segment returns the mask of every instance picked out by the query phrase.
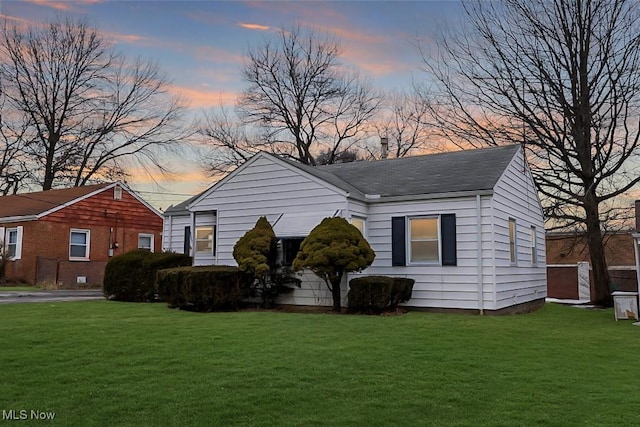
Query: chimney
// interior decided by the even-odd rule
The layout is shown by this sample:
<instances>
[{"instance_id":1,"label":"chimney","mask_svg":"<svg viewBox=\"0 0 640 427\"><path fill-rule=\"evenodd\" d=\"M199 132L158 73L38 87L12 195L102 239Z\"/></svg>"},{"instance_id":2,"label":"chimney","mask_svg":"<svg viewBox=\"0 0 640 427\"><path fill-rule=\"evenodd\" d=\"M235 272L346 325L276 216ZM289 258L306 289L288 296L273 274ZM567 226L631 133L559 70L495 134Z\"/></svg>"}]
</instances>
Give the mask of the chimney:
<instances>
[{"instance_id":1,"label":"chimney","mask_svg":"<svg viewBox=\"0 0 640 427\"><path fill-rule=\"evenodd\" d=\"M640 233L640 200L636 200L635 203L635 228L636 232Z\"/></svg>"},{"instance_id":2,"label":"chimney","mask_svg":"<svg viewBox=\"0 0 640 427\"><path fill-rule=\"evenodd\" d=\"M388 154L388 138L386 137L381 137L380 141L381 147L381 157L382 159L386 159ZM635 202L638 203L640 202Z\"/></svg>"}]
</instances>

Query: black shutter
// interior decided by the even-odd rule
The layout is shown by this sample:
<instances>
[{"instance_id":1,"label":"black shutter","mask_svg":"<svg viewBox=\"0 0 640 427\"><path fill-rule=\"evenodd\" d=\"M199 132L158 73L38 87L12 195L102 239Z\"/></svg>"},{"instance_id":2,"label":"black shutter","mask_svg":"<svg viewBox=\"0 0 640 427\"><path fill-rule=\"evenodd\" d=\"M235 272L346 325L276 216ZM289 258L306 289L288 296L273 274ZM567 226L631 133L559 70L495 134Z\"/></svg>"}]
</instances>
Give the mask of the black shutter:
<instances>
[{"instance_id":1,"label":"black shutter","mask_svg":"<svg viewBox=\"0 0 640 427\"><path fill-rule=\"evenodd\" d=\"M185 226L184 231L184 238L183 253L187 255L190 255L190 245L191 237L190 226Z\"/></svg>"},{"instance_id":2,"label":"black shutter","mask_svg":"<svg viewBox=\"0 0 640 427\"><path fill-rule=\"evenodd\" d=\"M392 217L392 266L406 266L406 258L405 217Z\"/></svg>"},{"instance_id":3,"label":"black shutter","mask_svg":"<svg viewBox=\"0 0 640 427\"><path fill-rule=\"evenodd\" d=\"M457 261L456 226L456 219L455 214L443 214L440 219L441 225L441 234L442 242L441 246L442 254L442 266L457 266Z\"/></svg>"}]
</instances>

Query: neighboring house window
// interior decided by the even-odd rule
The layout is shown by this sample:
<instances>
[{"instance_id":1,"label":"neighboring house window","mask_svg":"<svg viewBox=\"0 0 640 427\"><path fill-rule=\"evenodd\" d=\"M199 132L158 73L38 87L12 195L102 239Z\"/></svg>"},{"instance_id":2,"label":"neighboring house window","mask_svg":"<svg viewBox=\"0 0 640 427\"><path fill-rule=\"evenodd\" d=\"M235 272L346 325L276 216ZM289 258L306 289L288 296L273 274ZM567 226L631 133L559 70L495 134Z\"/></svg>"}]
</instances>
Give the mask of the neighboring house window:
<instances>
[{"instance_id":1,"label":"neighboring house window","mask_svg":"<svg viewBox=\"0 0 640 427\"><path fill-rule=\"evenodd\" d=\"M17 252L18 238L18 232L17 227L13 229L7 229L6 236L6 247L7 253L10 258L15 258Z\"/></svg>"},{"instance_id":2,"label":"neighboring house window","mask_svg":"<svg viewBox=\"0 0 640 427\"><path fill-rule=\"evenodd\" d=\"M531 226L531 262L533 266L537 265L537 245L536 228L535 226Z\"/></svg>"},{"instance_id":3,"label":"neighboring house window","mask_svg":"<svg viewBox=\"0 0 640 427\"><path fill-rule=\"evenodd\" d=\"M364 237L365 234L365 220L361 218L353 217L350 220L351 225L355 226L360 232Z\"/></svg>"},{"instance_id":4,"label":"neighboring house window","mask_svg":"<svg viewBox=\"0 0 640 427\"><path fill-rule=\"evenodd\" d=\"M429 218L409 218L409 249L411 262L419 262L437 263L440 261L439 252L439 244L438 221L437 217Z\"/></svg>"},{"instance_id":5,"label":"neighboring house window","mask_svg":"<svg viewBox=\"0 0 640 427\"><path fill-rule=\"evenodd\" d=\"M195 252L202 254L211 254L215 255L214 240L214 227L210 226L204 227L196 227L195 244L196 248Z\"/></svg>"},{"instance_id":6,"label":"neighboring house window","mask_svg":"<svg viewBox=\"0 0 640 427\"><path fill-rule=\"evenodd\" d=\"M70 244L69 255L70 259L75 260L89 260L90 240L90 231L88 230L72 229L70 233Z\"/></svg>"},{"instance_id":7,"label":"neighboring house window","mask_svg":"<svg viewBox=\"0 0 640 427\"><path fill-rule=\"evenodd\" d=\"M282 265L290 267L297 255L300 249L301 244L304 238L301 237L297 238L285 238L281 239L282 255Z\"/></svg>"},{"instance_id":8,"label":"neighboring house window","mask_svg":"<svg viewBox=\"0 0 640 427\"><path fill-rule=\"evenodd\" d=\"M118 186L115 186L114 189L114 200L121 200L122 198L122 188Z\"/></svg>"},{"instance_id":9,"label":"neighboring house window","mask_svg":"<svg viewBox=\"0 0 640 427\"><path fill-rule=\"evenodd\" d=\"M22 235L23 229L22 225L17 227L4 229L5 228L0 228L0 252L6 250L9 260L18 260L21 258L22 244ZM4 248L1 246L4 245Z\"/></svg>"},{"instance_id":10,"label":"neighboring house window","mask_svg":"<svg viewBox=\"0 0 640 427\"><path fill-rule=\"evenodd\" d=\"M517 251L516 238L517 234L516 225L516 220L512 218L509 218L509 241L510 263L515 265L517 262Z\"/></svg>"},{"instance_id":11,"label":"neighboring house window","mask_svg":"<svg viewBox=\"0 0 640 427\"><path fill-rule=\"evenodd\" d=\"M139 234L138 235L138 248L141 249L145 249L151 251L149 252L153 252L154 248L154 235L152 234L141 233Z\"/></svg>"}]
</instances>

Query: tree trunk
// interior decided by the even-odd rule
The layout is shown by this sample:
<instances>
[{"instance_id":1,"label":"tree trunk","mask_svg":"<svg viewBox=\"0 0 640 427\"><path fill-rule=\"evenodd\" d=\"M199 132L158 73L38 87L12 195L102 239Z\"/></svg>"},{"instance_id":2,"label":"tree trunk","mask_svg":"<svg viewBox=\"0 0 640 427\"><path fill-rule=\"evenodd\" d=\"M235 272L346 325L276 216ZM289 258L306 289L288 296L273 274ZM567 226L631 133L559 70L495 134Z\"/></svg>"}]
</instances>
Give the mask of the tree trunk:
<instances>
[{"instance_id":1,"label":"tree trunk","mask_svg":"<svg viewBox=\"0 0 640 427\"><path fill-rule=\"evenodd\" d=\"M600 226L598 205L593 196L587 196L584 205L586 216L586 237L589 250L593 276L593 294L592 303L604 306L612 306L612 301L610 285L610 279L604 249L603 236Z\"/></svg>"},{"instance_id":2,"label":"tree trunk","mask_svg":"<svg viewBox=\"0 0 640 427\"><path fill-rule=\"evenodd\" d=\"M331 280L331 290L333 301L333 306L332 311L337 312L341 312L341 291L342 273L337 280Z\"/></svg>"}]
</instances>

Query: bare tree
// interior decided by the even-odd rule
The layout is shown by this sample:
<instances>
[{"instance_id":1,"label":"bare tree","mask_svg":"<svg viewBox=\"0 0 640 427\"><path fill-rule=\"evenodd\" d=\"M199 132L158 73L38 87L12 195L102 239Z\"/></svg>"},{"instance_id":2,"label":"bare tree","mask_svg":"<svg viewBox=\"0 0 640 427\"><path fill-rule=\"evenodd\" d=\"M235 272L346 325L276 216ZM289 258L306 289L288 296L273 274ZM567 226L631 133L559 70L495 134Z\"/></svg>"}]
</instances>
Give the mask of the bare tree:
<instances>
[{"instance_id":1,"label":"bare tree","mask_svg":"<svg viewBox=\"0 0 640 427\"><path fill-rule=\"evenodd\" d=\"M610 304L610 281L603 249L603 226L615 211L615 199L635 186L640 180L637 170L640 112L640 45L639 6L637 2L621 0L505 0L498 2L474 2L464 4L470 26L462 34L448 35L440 40L441 61L425 61L426 68L441 90L433 93L434 121L444 135L461 146L495 145L520 141L526 144L536 183L541 194L550 226L583 229L586 233L593 271L596 303Z\"/></svg>"},{"instance_id":2,"label":"bare tree","mask_svg":"<svg viewBox=\"0 0 640 427\"><path fill-rule=\"evenodd\" d=\"M45 26L32 25L24 29L17 26L5 26L1 43L0 76L8 108L25 115L24 153L31 163L32 169L42 171L37 180L45 191L56 185L83 185L91 180L103 180L124 175L129 162L134 161L148 168L163 169L159 150L171 148L186 135L180 128L182 108L178 100L167 95L167 82L155 64L140 60L128 61L113 49L111 42L81 21L53 21Z\"/></svg>"},{"instance_id":3,"label":"bare tree","mask_svg":"<svg viewBox=\"0 0 640 427\"><path fill-rule=\"evenodd\" d=\"M259 47L249 51L241 74L248 86L239 97L236 110L240 123L228 120L229 115L209 115L201 133L211 140L208 144L213 145L220 156L218 163L243 161L247 157L259 150L264 150L294 159L306 164L315 165L315 157L322 151L326 152L331 163L344 152L352 148L357 141L365 135L364 131L380 102L370 85L359 78L357 74L345 72L339 61L341 50L339 43L330 37L313 31L304 31L297 27L289 31L281 30L274 39L268 39Z\"/></svg>"},{"instance_id":4,"label":"bare tree","mask_svg":"<svg viewBox=\"0 0 640 427\"><path fill-rule=\"evenodd\" d=\"M397 158L424 153L438 148L437 143L430 131L428 121L430 108L424 97L420 96L421 91L415 87L413 92L390 91L387 97L387 104L381 117L375 126L379 137L386 137L388 141L388 156ZM371 158L381 158L380 146L377 142L373 145L369 144L365 147Z\"/></svg>"}]
</instances>

